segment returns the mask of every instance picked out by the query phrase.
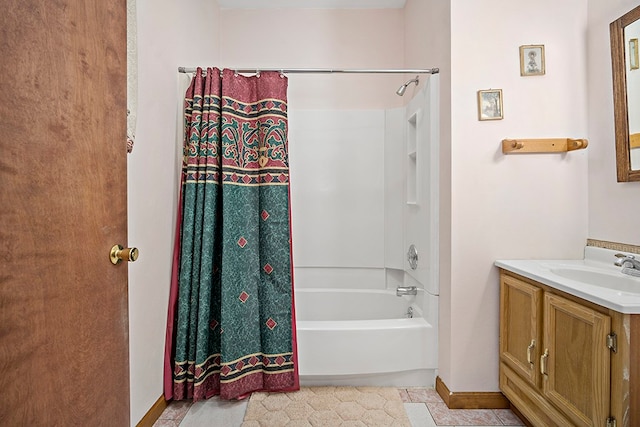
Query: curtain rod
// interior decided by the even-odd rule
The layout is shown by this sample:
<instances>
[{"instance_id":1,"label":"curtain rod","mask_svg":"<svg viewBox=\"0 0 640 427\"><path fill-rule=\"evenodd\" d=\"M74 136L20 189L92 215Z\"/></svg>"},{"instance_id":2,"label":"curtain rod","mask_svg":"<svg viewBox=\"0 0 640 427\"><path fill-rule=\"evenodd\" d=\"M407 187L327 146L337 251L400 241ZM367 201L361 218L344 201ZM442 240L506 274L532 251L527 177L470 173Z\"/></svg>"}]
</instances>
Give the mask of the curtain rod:
<instances>
[{"instance_id":1,"label":"curtain rod","mask_svg":"<svg viewBox=\"0 0 640 427\"><path fill-rule=\"evenodd\" d=\"M323 74L340 73L362 73L379 74L383 73L424 74L435 74L439 73L439 68L423 69L301 69L297 68L291 69L276 69L272 68L260 69L238 69L230 68L239 73L255 73L267 71L276 71L284 74L303 73L319 73ZM196 73L196 68L178 67L178 73Z\"/></svg>"}]
</instances>

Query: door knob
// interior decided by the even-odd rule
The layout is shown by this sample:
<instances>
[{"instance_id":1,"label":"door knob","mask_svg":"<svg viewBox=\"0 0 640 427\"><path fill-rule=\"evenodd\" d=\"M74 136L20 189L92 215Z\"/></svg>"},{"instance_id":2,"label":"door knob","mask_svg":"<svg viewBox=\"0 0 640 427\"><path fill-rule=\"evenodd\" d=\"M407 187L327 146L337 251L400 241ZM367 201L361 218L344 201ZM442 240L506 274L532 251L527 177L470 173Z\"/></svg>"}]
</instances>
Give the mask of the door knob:
<instances>
[{"instance_id":1,"label":"door knob","mask_svg":"<svg viewBox=\"0 0 640 427\"><path fill-rule=\"evenodd\" d=\"M138 249L134 247L132 248L124 248L119 245L115 245L111 248L110 255L110 260L112 264L116 265L122 261L126 261L133 262L137 260L139 253Z\"/></svg>"}]
</instances>

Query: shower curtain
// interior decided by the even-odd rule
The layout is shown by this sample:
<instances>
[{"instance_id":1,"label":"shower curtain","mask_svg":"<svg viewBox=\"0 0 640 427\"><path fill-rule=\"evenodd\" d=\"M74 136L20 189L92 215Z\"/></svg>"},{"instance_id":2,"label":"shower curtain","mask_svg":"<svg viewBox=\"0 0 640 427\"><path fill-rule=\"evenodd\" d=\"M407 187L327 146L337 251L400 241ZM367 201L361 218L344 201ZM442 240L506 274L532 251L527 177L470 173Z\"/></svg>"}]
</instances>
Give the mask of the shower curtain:
<instances>
[{"instance_id":1,"label":"shower curtain","mask_svg":"<svg viewBox=\"0 0 640 427\"><path fill-rule=\"evenodd\" d=\"M296 341L290 224L287 125L287 78L278 72L264 72L251 77L239 75L227 69L208 68L205 77L199 67L185 95L185 133L182 182L177 224L165 354L165 398L201 400L219 394L222 399L241 398L254 391L290 391L299 389L296 357Z\"/></svg>"}]
</instances>

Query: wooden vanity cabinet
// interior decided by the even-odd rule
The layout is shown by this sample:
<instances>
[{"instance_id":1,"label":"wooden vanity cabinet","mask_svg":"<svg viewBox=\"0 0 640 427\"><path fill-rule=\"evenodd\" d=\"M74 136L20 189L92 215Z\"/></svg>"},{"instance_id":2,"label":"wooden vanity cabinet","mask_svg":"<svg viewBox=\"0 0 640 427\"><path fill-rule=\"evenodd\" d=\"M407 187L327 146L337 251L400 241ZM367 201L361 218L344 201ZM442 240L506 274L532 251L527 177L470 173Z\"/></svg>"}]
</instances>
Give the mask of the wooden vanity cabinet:
<instances>
[{"instance_id":1,"label":"wooden vanity cabinet","mask_svg":"<svg viewBox=\"0 0 640 427\"><path fill-rule=\"evenodd\" d=\"M637 315L623 315L501 269L500 285L500 387L504 395L534 426L633 426L632 422L639 421L637 411L629 403L638 395L631 393L629 359L634 351L627 340L622 344L618 338L616 352L609 348L616 346L615 329L624 329L618 335L628 337L632 324L637 332ZM637 367L632 373L637 376Z\"/></svg>"},{"instance_id":2,"label":"wooden vanity cabinet","mask_svg":"<svg viewBox=\"0 0 640 427\"><path fill-rule=\"evenodd\" d=\"M539 348L542 342L542 290L528 283L505 274L501 276L500 329L500 357L501 363L507 366L533 387L539 388L541 384L540 379L540 372L535 362L539 357Z\"/></svg>"},{"instance_id":3,"label":"wooden vanity cabinet","mask_svg":"<svg viewBox=\"0 0 640 427\"><path fill-rule=\"evenodd\" d=\"M542 375L544 396L564 413L577 426L605 426L609 415L610 391L610 358L611 350L607 345L607 337L611 332L610 317L594 310L554 294L545 293L543 306L544 352L540 359L540 370Z\"/></svg>"}]
</instances>

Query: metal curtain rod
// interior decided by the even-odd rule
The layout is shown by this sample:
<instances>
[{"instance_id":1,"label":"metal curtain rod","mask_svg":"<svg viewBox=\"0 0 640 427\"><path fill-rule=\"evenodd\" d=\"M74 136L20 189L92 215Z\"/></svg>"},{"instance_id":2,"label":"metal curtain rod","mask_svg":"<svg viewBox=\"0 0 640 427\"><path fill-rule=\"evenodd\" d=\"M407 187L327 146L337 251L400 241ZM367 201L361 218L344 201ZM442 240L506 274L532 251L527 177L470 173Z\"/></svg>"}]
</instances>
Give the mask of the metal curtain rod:
<instances>
[{"instance_id":1,"label":"metal curtain rod","mask_svg":"<svg viewBox=\"0 0 640 427\"><path fill-rule=\"evenodd\" d=\"M383 73L388 74L392 73L413 74L435 74L439 73L439 68L423 69L301 69L297 68L291 69L276 69L272 68L262 69L238 69L230 68L239 73L257 73L267 71L276 71L284 74L303 73L319 73L323 74L342 73L360 73L379 74ZM178 73L196 73L196 68L178 67Z\"/></svg>"}]
</instances>

